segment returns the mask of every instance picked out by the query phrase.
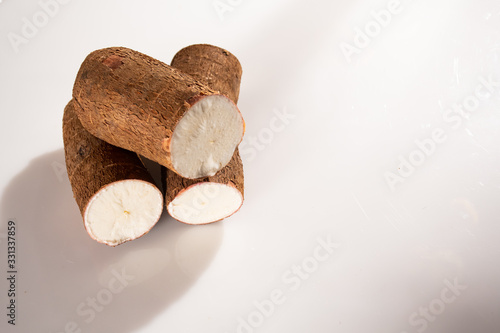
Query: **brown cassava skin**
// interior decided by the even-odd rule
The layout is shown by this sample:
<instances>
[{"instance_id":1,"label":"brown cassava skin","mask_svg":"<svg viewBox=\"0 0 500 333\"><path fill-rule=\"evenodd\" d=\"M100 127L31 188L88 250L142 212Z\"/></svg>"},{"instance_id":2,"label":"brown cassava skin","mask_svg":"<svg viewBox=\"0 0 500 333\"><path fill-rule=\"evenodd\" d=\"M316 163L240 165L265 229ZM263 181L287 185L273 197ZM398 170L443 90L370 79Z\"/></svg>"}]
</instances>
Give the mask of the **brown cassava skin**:
<instances>
[{"instance_id":1,"label":"brown cassava skin","mask_svg":"<svg viewBox=\"0 0 500 333\"><path fill-rule=\"evenodd\" d=\"M147 182L156 187L152 178L138 157L135 153L109 144L102 140L97 138L88 132L82 125L76 114L74 101L72 99L65 108L63 118L63 138L67 171L74 196L83 218L91 198L101 189L115 182L126 180L139 180Z\"/></svg>"},{"instance_id":2,"label":"brown cassava skin","mask_svg":"<svg viewBox=\"0 0 500 333\"><path fill-rule=\"evenodd\" d=\"M237 58L227 50L214 46L206 44L196 44L184 48L177 52L171 62L171 66L180 70L190 75L197 80L222 94L227 96L236 104L238 101L242 71L241 65Z\"/></svg>"},{"instance_id":3,"label":"brown cassava skin","mask_svg":"<svg viewBox=\"0 0 500 333\"><path fill-rule=\"evenodd\" d=\"M179 51L174 57L170 65L190 75L200 82L208 85L213 89L230 98L236 103L239 96L239 90L242 73L242 68L237 58L229 52L221 48L215 46L203 44L189 46ZM195 180L186 179L167 169L166 172L166 187L165 198L167 207L174 200L176 196L189 187L201 183L209 182L225 184L232 186L239 190L243 199L244 191L244 182L243 165L237 148L232 159L227 165L213 176Z\"/></svg>"},{"instance_id":4,"label":"brown cassava skin","mask_svg":"<svg viewBox=\"0 0 500 333\"><path fill-rule=\"evenodd\" d=\"M215 91L186 74L142 53L121 47L114 47L94 51L85 59L77 75L73 91L73 96L79 107L75 109L83 126L93 135L113 145L133 151L174 171L170 153L170 139L177 123L191 106L206 96L217 95Z\"/></svg>"}]
</instances>

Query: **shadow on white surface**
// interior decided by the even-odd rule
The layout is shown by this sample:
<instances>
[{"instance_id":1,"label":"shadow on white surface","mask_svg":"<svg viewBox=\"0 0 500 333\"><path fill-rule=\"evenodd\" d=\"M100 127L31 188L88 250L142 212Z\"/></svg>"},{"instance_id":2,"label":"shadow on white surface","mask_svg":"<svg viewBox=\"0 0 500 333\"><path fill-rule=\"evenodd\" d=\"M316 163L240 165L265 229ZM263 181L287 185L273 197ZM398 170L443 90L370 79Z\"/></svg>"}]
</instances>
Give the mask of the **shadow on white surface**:
<instances>
[{"instance_id":1,"label":"shadow on white surface","mask_svg":"<svg viewBox=\"0 0 500 333\"><path fill-rule=\"evenodd\" d=\"M81 332L132 332L145 325L188 291L208 266L218 250L223 238L223 223L204 226L188 226L173 220L165 213L150 233L137 240L112 248L93 241L86 233L64 169L64 153L61 149L36 158L10 182L2 196L0 216L2 223L0 234L5 234L7 221L14 219L16 223L16 263L17 277L16 310L17 314L15 332ZM2 271L6 272L6 241L3 237L0 241ZM2 295L8 289L6 280L2 278L1 287ZM3 333L6 326L13 327L2 320L0 326Z\"/></svg>"}]
</instances>

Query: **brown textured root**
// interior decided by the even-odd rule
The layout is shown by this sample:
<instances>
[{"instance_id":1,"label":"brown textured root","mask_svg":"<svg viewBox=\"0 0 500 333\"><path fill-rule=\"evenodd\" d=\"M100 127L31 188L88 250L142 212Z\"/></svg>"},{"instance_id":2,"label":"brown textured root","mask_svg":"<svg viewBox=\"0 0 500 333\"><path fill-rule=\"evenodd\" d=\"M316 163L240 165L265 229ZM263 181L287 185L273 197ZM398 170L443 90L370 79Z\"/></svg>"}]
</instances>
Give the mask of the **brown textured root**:
<instances>
[{"instance_id":1,"label":"brown textured root","mask_svg":"<svg viewBox=\"0 0 500 333\"><path fill-rule=\"evenodd\" d=\"M242 74L242 69L241 65L236 57L228 51L219 47L206 44L196 44L184 48L177 52L171 62L171 66L180 70L190 75L198 81L207 85L211 88L227 96L236 103L238 102L239 93Z\"/></svg>"},{"instance_id":2,"label":"brown textured root","mask_svg":"<svg viewBox=\"0 0 500 333\"><path fill-rule=\"evenodd\" d=\"M67 171L74 195L84 221L84 226L91 237L97 241L111 246L115 246L144 235L158 220L161 214L163 206L163 196L154 183L153 180L135 153L111 145L95 137L84 129L75 112L74 104L72 99L67 105L64 111L63 122L63 136ZM122 202L121 207L108 202L110 196ZM150 200L150 204L146 205L145 211L140 211L140 203L146 200ZM139 223L134 223L135 219L139 219ZM113 227L108 226L113 223Z\"/></svg>"},{"instance_id":3,"label":"brown textured root","mask_svg":"<svg viewBox=\"0 0 500 333\"><path fill-rule=\"evenodd\" d=\"M77 103L76 112L83 126L93 135L111 144L137 153L164 166L185 177L193 179L213 175L228 163L241 139L244 131L244 122L236 105L228 98L220 94L186 74L144 54L125 48L115 47L95 51L88 55L78 72L73 91L73 96Z\"/></svg>"},{"instance_id":4,"label":"brown textured root","mask_svg":"<svg viewBox=\"0 0 500 333\"><path fill-rule=\"evenodd\" d=\"M244 184L243 165L237 148L229 164L212 177L195 180L186 179L167 169L164 170L165 174L166 190L165 196L167 208L170 215L181 222L192 224L204 224L214 222L230 216L240 208L244 197ZM213 89L229 97L236 103L238 99L242 68L236 57L226 50L212 45L199 44L189 46L179 51L172 60L171 66L184 72ZM225 205L218 215L211 208Z\"/></svg>"}]
</instances>

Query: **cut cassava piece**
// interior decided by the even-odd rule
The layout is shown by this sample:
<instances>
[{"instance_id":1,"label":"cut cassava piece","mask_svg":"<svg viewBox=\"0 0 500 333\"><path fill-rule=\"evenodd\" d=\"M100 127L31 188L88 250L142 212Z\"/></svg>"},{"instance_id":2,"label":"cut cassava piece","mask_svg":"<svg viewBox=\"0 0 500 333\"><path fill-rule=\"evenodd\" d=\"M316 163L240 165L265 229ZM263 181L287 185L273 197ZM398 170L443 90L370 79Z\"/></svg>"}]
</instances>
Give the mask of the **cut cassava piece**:
<instances>
[{"instance_id":1,"label":"cut cassava piece","mask_svg":"<svg viewBox=\"0 0 500 333\"><path fill-rule=\"evenodd\" d=\"M239 154L236 153L228 165L221 170L216 175L199 180L194 180L183 178L168 170L166 178L166 199L167 209L170 215L178 221L190 224L205 224L215 222L230 216L239 210L243 202L243 187L244 183L242 163Z\"/></svg>"},{"instance_id":2,"label":"cut cassava piece","mask_svg":"<svg viewBox=\"0 0 500 333\"><path fill-rule=\"evenodd\" d=\"M227 97L216 92L186 74L144 54L125 48L115 47L94 51L86 57L77 75L73 91L73 96L77 103L76 112L83 126L93 135L113 145L133 151L170 169L184 177L194 179L213 175L229 162L244 133L244 121L235 103Z\"/></svg>"},{"instance_id":3,"label":"cut cassava piece","mask_svg":"<svg viewBox=\"0 0 500 333\"><path fill-rule=\"evenodd\" d=\"M154 183L151 177L135 153L109 144L91 135L82 125L75 112L73 100L68 103L64 111L63 122L63 135L66 165L69 178L75 199L80 209L85 228L90 236L97 241L110 246L115 246L142 236L148 232L160 218L163 208L163 197L160 191Z\"/></svg>"},{"instance_id":4,"label":"cut cassava piece","mask_svg":"<svg viewBox=\"0 0 500 333\"><path fill-rule=\"evenodd\" d=\"M242 162L237 148L231 160L231 162L213 176L195 180L186 179L171 171L166 169L166 191L165 196L168 213L174 218L182 222L192 224L204 224L214 222L225 218L235 213L241 207L244 197L244 178ZM213 89L229 97L236 103L238 99L242 68L237 58L226 50L212 45L200 44L189 46L179 51L172 60L170 65L190 75L200 82L207 84Z\"/></svg>"}]
</instances>

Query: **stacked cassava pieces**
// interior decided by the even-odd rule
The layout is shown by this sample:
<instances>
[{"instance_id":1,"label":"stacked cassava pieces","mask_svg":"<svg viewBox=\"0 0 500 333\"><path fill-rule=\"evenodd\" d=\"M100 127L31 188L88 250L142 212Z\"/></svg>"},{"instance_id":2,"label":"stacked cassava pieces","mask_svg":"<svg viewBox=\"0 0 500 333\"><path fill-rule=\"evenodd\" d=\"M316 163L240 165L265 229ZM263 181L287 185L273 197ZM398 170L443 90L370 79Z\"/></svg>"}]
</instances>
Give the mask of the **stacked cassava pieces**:
<instances>
[{"instance_id":1,"label":"stacked cassava pieces","mask_svg":"<svg viewBox=\"0 0 500 333\"><path fill-rule=\"evenodd\" d=\"M91 237L97 241L113 247L146 234L160 218L165 202L171 217L188 224L205 224L221 220L235 213L243 202L243 168L237 147L243 136L245 125L237 105L242 69L236 57L227 51L215 46L200 44L184 48L175 55L170 66L139 52L120 47L97 50L88 55L78 72L73 91L73 98L64 109L63 124L63 135L67 170L74 196L83 218L85 228ZM165 200L140 158L145 157L163 166L162 178Z\"/></svg>"}]
</instances>

